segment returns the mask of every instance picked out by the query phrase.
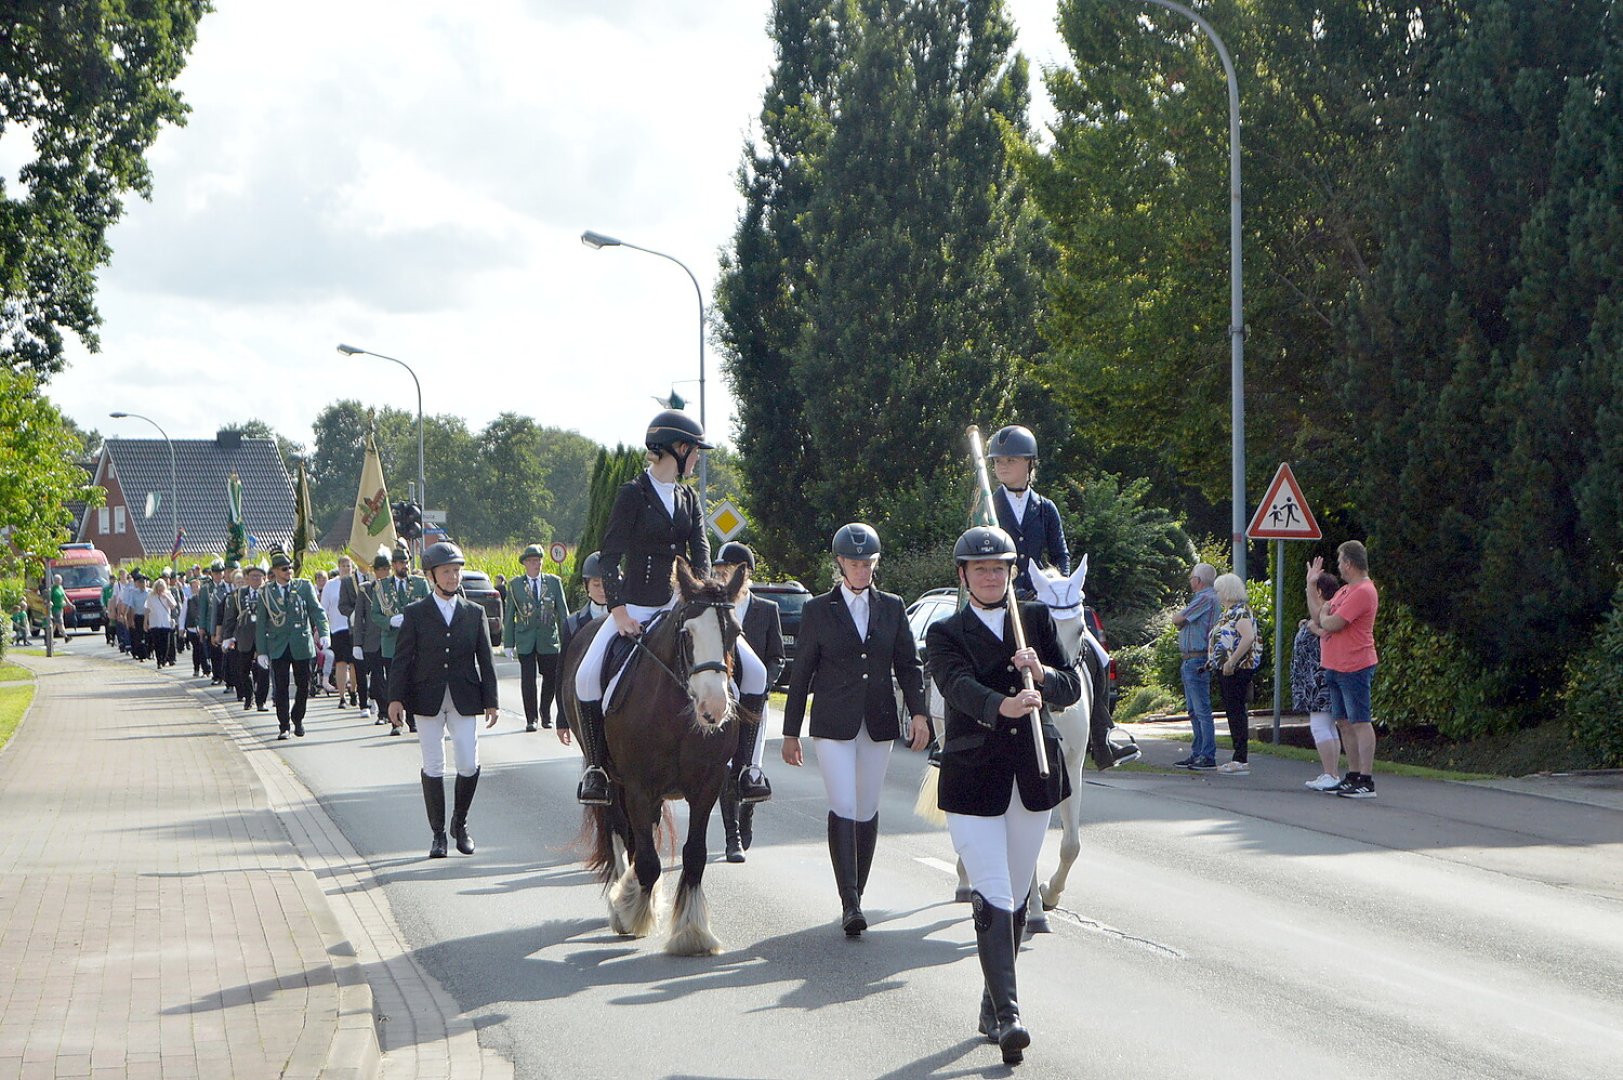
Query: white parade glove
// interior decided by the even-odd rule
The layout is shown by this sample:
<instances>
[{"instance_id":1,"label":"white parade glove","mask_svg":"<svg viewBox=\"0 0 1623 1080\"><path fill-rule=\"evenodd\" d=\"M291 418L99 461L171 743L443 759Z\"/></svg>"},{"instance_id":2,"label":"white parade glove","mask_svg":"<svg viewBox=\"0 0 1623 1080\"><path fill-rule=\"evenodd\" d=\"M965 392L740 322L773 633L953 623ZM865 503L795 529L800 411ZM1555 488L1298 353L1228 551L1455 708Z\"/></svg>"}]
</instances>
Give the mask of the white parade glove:
<instances>
[{"instance_id":1,"label":"white parade glove","mask_svg":"<svg viewBox=\"0 0 1623 1080\"><path fill-rule=\"evenodd\" d=\"M404 618L403 613L392 616L389 621L389 625L393 628L398 629L403 625Z\"/></svg>"},{"instance_id":2,"label":"white parade glove","mask_svg":"<svg viewBox=\"0 0 1623 1080\"><path fill-rule=\"evenodd\" d=\"M515 659L516 657L515 649L512 647L507 647L502 650L507 659Z\"/></svg>"},{"instance_id":3,"label":"white parade glove","mask_svg":"<svg viewBox=\"0 0 1623 1080\"><path fill-rule=\"evenodd\" d=\"M320 640L320 647L322 651L330 651L331 647L331 640L330 636L322 636Z\"/></svg>"},{"instance_id":4,"label":"white parade glove","mask_svg":"<svg viewBox=\"0 0 1623 1080\"><path fill-rule=\"evenodd\" d=\"M256 657L257 666L262 670L269 670L270 666L270 660L268 656L261 654Z\"/></svg>"},{"instance_id":5,"label":"white parade glove","mask_svg":"<svg viewBox=\"0 0 1623 1080\"><path fill-rule=\"evenodd\" d=\"M359 660L364 660L364 650L358 646L352 649L354 659Z\"/></svg>"},{"instance_id":6,"label":"white parade glove","mask_svg":"<svg viewBox=\"0 0 1623 1080\"><path fill-rule=\"evenodd\" d=\"M223 646L226 651L235 650L236 644L234 639L228 639Z\"/></svg>"}]
</instances>

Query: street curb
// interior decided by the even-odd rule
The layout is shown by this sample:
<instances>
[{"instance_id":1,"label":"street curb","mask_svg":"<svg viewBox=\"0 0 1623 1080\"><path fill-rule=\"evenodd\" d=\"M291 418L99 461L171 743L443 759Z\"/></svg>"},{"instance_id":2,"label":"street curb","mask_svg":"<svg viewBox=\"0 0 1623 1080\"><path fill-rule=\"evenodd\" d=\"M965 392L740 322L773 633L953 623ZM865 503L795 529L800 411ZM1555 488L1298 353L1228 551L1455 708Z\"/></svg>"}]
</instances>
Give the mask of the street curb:
<instances>
[{"instance_id":1,"label":"street curb","mask_svg":"<svg viewBox=\"0 0 1623 1080\"><path fill-rule=\"evenodd\" d=\"M309 912L320 931L323 950L332 968L339 998L336 1032L323 1046L308 1027L287 1064L283 1077L317 1077L335 1080L379 1080L382 1068L382 1054L376 1027L374 995L357 958L354 946L342 932L330 902L303 857L252 762L248 763L272 813L276 815L300 868L295 877ZM211 686L181 686L221 727L223 732L240 751L243 740L252 736L237 722L223 702L210 695Z\"/></svg>"},{"instance_id":2,"label":"street curb","mask_svg":"<svg viewBox=\"0 0 1623 1080\"><path fill-rule=\"evenodd\" d=\"M33 673L35 679L28 685L33 685L34 693L19 719L16 727L4 744L0 744L0 756L4 755L12 745L17 735L28 721L39 697L38 681L41 674L30 664L24 663L19 659L10 659L9 662L26 669ZM40 658L29 656L28 660L35 660Z\"/></svg>"}]
</instances>

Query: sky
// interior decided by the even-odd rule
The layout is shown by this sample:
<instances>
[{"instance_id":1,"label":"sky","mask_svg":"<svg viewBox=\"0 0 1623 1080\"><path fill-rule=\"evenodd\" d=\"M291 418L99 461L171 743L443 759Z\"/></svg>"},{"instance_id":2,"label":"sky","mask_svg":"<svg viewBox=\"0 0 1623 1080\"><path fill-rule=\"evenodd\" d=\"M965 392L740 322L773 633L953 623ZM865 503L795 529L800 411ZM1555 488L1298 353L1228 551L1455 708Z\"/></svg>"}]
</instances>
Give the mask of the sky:
<instances>
[{"instance_id":1,"label":"sky","mask_svg":"<svg viewBox=\"0 0 1623 1080\"><path fill-rule=\"evenodd\" d=\"M82 426L122 437L153 437L151 425L106 416L115 409L149 415L173 438L209 438L221 424L259 418L293 441L308 444L315 415L341 397L415 411L412 377L389 360L339 354L341 342L404 360L421 380L425 413L461 415L475 432L507 410L608 443L634 442L673 388L699 414L699 297L678 265L628 248L588 249L578 239L587 228L674 256L694 273L706 306L742 203L733 181L773 62L768 0L488 0L475 4L223 0L200 24L197 42L178 86L192 110L186 127L164 129L148 154L155 191L150 203L133 196L110 236L114 259L98 276L102 350L92 355L69 335L69 367L47 386L51 400ZM1023 50L1036 67L1063 60L1052 0L1008 0ZM733 440L733 406L718 353L706 344L705 420L712 437ZM15 176L17 138L0 147L0 167ZM1044 123L1047 102L1035 77L1036 122Z\"/></svg>"}]
</instances>

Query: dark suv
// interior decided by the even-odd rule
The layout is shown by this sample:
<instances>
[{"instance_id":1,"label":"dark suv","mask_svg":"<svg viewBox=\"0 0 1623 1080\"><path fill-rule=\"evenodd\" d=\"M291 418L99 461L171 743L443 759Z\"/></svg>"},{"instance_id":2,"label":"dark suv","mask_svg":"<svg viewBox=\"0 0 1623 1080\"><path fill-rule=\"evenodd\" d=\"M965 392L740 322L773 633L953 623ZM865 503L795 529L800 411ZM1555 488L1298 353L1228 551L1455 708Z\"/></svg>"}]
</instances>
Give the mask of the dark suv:
<instances>
[{"instance_id":1,"label":"dark suv","mask_svg":"<svg viewBox=\"0 0 1623 1080\"><path fill-rule=\"evenodd\" d=\"M502 637L503 603L490 578L482 572L464 568L461 578L461 589L467 599L480 605L486 612L493 647L499 649Z\"/></svg>"},{"instance_id":2,"label":"dark suv","mask_svg":"<svg viewBox=\"0 0 1623 1080\"><path fill-rule=\"evenodd\" d=\"M751 583L750 590L752 595L763 597L778 605L786 659L778 681L778 686L788 686L804 604L814 595L800 582L792 581L769 583Z\"/></svg>"}]
</instances>

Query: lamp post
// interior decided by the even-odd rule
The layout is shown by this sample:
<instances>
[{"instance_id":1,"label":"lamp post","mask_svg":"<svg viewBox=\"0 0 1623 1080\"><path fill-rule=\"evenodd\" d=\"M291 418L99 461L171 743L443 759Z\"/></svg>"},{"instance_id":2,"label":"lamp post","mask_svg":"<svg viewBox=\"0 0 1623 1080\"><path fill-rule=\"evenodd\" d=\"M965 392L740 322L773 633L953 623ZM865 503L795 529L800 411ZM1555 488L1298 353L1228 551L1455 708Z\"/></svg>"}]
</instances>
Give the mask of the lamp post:
<instances>
[{"instance_id":1,"label":"lamp post","mask_svg":"<svg viewBox=\"0 0 1623 1080\"><path fill-rule=\"evenodd\" d=\"M704 302L701 288L695 276L689 267L674 256L586 229L580 236L582 244L596 250L608 247L625 247L663 258L679 266L687 275L694 286L699 308L698 336L699 340L699 395L701 427L705 427L707 436L705 382L705 349ZM707 457L704 451L699 451L700 457L699 483L701 506L707 506Z\"/></svg>"},{"instance_id":2,"label":"lamp post","mask_svg":"<svg viewBox=\"0 0 1623 1080\"><path fill-rule=\"evenodd\" d=\"M418 411L417 424L418 446L418 468L417 495L421 505L427 506L424 458L424 431L422 397L420 381L413 370L406 362L394 357L346 344L339 344L336 349L347 356L368 355L392 361L406 369L413 379L417 393Z\"/></svg>"},{"instance_id":3,"label":"lamp post","mask_svg":"<svg viewBox=\"0 0 1623 1080\"><path fill-rule=\"evenodd\" d=\"M1231 324L1229 330L1231 339L1232 549L1235 573L1244 581L1246 574L1245 530L1247 521L1245 494L1244 381L1243 368L1245 327L1243 310L1242 221L1239 94L1235 69L1225 45L1215 30L1205 18L1177 0L1140 0L1175 12L1193 21L1212 41L1225 71L1229 103L1230 194L1231 208Z\"/></svg>"},{"instance_id":4,"label":"lamp post","mask_svg":"<svg viewBox=\"0 0 1623 1080\"><path fill-rule=\"evenodd\" d=\"M143 415L119 411L109 413L110 418L133 418L140 419L152 424L164 438L168 446L171 463L171 535L179 538L178 521L176 462L173 442L161 426L150 418Z\"/></svg>"}]
</instances>

